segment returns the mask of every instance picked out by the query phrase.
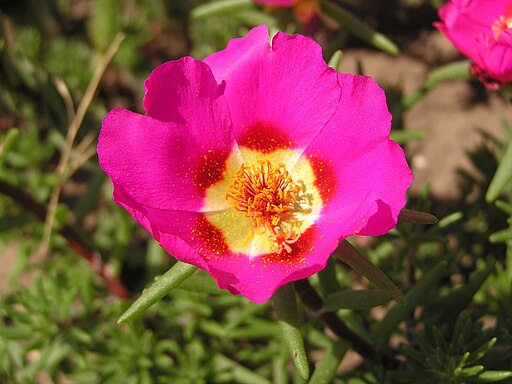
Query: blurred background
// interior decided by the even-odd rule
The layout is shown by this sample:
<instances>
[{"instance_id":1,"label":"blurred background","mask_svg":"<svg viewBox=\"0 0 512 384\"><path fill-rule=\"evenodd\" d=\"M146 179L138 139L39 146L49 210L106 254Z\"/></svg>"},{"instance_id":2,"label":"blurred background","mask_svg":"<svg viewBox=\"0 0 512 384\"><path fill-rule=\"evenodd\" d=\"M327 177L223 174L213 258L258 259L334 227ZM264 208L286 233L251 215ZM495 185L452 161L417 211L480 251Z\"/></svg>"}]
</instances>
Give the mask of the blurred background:
<instances>
[{"instance_id":1,"label":"blurred background","mask_svg":"<svg viewBox=\"0 0 512 384\"><path fill-rule=\"evenodd\" d=\"M336 289L367 289L371 284L342 263L331 263L326 273L336 288L325 286L317 276L310 279L327 303L354 333L396 358L395 363L354 353L350 344L333 337L316 318L303 311L303 332L312 367L323 361L330 375L310 382L356 383L395 383L400 382L451 383L484 382L483 369L456 373L456 369L480 366L503 373L492 380L507 382L512 365L512 277L509 218L512 213L510 186L501 187L497 204L484 198L498 165L505 162L511 135L512 109L501 93L490 93L468 74L466 59L432 26L442 1L410 0L346 0L309 2L318 7L313 20L302 21L296 9L263 6L240 0L207 1L77 0L0 0L0 383L303 383L291 364L270 304L258 305L220 291L208 275L198 272L138 320L119 326L115 322L129 304L153 278L167 270L174 262L125 212L111 201L112 186L97 164L96 141L103 117L112 108L125 108L142 113L143 82L158 64L188 55L199 59L224 48L230 39L245 35L251 27L266 23L272 31L307 34L322 45L326 62L340 49L343 57L336 70L374 77L385 90L393 120L393 138L403 144L415 177L407 207L431 212L442 220L434 226L403 223L385 237L354 239L366 256L381 268L408 295L409 305L399 314L390 302L366 310L336 301Z\"/></svg>"}]
</instances>

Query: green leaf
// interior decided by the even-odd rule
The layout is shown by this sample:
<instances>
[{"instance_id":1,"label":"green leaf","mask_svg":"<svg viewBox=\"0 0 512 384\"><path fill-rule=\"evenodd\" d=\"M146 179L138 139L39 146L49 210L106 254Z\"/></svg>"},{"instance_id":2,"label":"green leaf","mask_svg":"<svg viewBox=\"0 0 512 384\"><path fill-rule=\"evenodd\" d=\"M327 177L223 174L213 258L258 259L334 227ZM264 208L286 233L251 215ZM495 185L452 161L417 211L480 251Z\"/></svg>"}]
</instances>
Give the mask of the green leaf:
<instances>
[{"instance_id":1,"label":"green leaf","mask_svg":"<svg viewBox=\"0 0 512 384\"><path fill-rule=\"evenodd\" d=\"M402 321L403 321L412 313L415 308L421 301L433 288L439 279L440 279L448 273L446 261L442 261L436 265L418 281L416 285L407 292L405 296L407 304L403 306L394 306L380 322L376 326L372 334L372 338L374 341L374 345L378 348L384 347L391 335Z\"/></svg>"},{"instance_id":2,"label":"green leaf","mask_svg":"<svg viewBox=\"0 0 512 384\"><path fill-rule=\"evenodd\" d=\"M485 197L487 202L491 203L495 201L503 191L512 179L512 141L508 146L505 153L498 166L495 174L490 184Z\"/></svg>"},{"instance_id":3,"label":"green leaf","mask_svg":"<svg viewBox=\"0 0 512 384\"><path fill-rule=\"evenodd\" d=\"M426 135L424 130L418 130L407 129L403 130L393 130L390 134L390 138L395 141L399 144L403 145L409 143L410 141L421 140L425 138Z\"/></svg>"},{"instance_id":4,"label":"green leaf","mask_svg":"<svg viewBox=\"0 0 512 384\"><path fill-rule=\"evenodd\" d=\"M335 262L336 262L334 258L329 258L329 259L325 268L318 272L319 283L319 287L321 292L323 296L328 296L328 295L339 291L340 287L336 277Z\"/></svg>"},{"instance_id":5,"label":"green leaf","mask_svg":"<svg viewBox=\"0 0 512 384\"><path fill-rule=\"evenodd\" d=\"M140 297L122 314L118 320L118 324L123 323L143 314L149 307L157 302L172 290L178 286L189 277L197 270L197 267L184 263L178 262L164 274L156 278L153 284L144 290Z\"/></svg>"},{"instance_id":6,"label":"green leaf","mask_svg":"<svg viewBox=\"0 0 512 384\"><path fill-rule=\"evenodd\" d=\"M468 283L460 287L453 290L448 294L436 300L425 308L422 317L426 321L431 324L455 321L457 316L470 304L474 296L494 269L494 263L490 263L490 265L483 271L478 272L472 275Z\"/></svg>"},{"instance_id":7,"label":"green leaf","mask_svg":"<svg viewBox=\"0 0 512 384\"><path fill-rule=\"evenodd\" d=\"M341 50L336 50L331 57L329 61L328 66L332 68L336 71L338 71L341 64L342 58L343 58L343 54Z\"/></svg>"},{"instance_id":8,"label":"green leaf","mask_svg":"<svg viewBox=\"0 0 512 384\"><path fill-rule=\"evenodd\" d=\"M195 8L191 11L191 18L195 20L199 20L204 18L221 15L225 15L231 13L235 13L244 10L250 9L254 7L253 3L249 0L221 0L213 2L204 4L199 6Z\"/></svg>"},{"instance_id":9,"label":"green leaf","mask_svg":"<svg viewBox=\"0 0 512 384\"><path fill-rule=\"evenodd\" d=\"M481 372L484 368L484 366L480 365L476 365L478 366L474 366L465 368L458 370L457 371L457 376L468 377L472 377L476 375Z\"/></svg>"},{"instance_id":10,"label":"green leaf","mask_svg":"<svg viewBox=\"0 0 512 384\"><path fill-rule=\"evenodd\" d=\"M230 296L231 294L226 290L220 289L211 276L205 273L199 273L195 274L180 284L176 289L181 289L194 292L201 292L213 294L217 295L221 295Z\"/></svg>"},{"instance_id":11,"label":"green leaf","mask_svg":"<svg viewBox=\"0 0 512 384\"><path fill-rule=\"evenodd\" d=\"M478 376L478 380L481 382L496 382L504 380L508 378L512 377L512 371L502 371L497 370L493 371L488 371L484 372Z\"/></svg>"},{"instance_id":12,"label":"green leaf","mask_svg":"<svg viewBox=\"0 0 512 384\"><path fill-rule=\"evenodd\" d=\"M438 222L438 218L429 213L403 208L398 217L398 222L406 222L422 224L434 224Z\"/></svg>"},{"instance_id":13,"label":"green leaf","mask_svg":"<svg viewBox=\"0 0 512 384\"><path fill-rule=\"evenodd\" d=\"M403 98L403 106L405 110L411 107L419 101L429 92L440 84L446 81L459 80L469 80L471 76L469 69L469 60L464 60L442 66L431 71L428 75L427 79L421 89Z\"/></svg>"},{"instance_id":14,"label":"green leaf","mask_svg":"<svg viewBox=\"0 0 512 384\"><path fill-rule=\"evenodd\" d=\"M496 207L505 213L511 216L512 216L512 204L509 203L501 200L496 200L495 203Z\"/></svg>"},{"instance_id":15,"label":"green leaf","mask_svg":"<svg viewBox=\"0 0 512 384\"><path fill-rule=\"evenodd\" d=\"M350 266L357 272L361 274L378 287L385 291L390 297L399 303L405 305L406 301L401 291L379 268L372 263L347 241L343 240L334 255L336 257Z\"/></svg>"},{"instance_id":16,"label":"green leaf","mask_svg":"<svg viewBox=\"0 0 512 384\"><path fill-rule=\"evenodd\" d=\"M293 284L288 284L278 289L273 297L275 310L277 319L282 331L285 340L288 345L290 351L295 365L302 378L306 381L309 377L309 366L300 327L300 323L297 310L295 291Z\"/></svg>"},{"instance_id":17,"label":"green leaf","mask_svg":"<svg viewBox=\"0 0 512 384\"><path fill-rule=\"evenodd\" d=\"M441 219L438 223L438 227L441 229L446 229L457 223L462 220L464 216L462 212L455 212Z\"/></svg>"},{"instance_id":18,"label":"green leaf","mask_svg":"<svg viewBox=\"0 0 512 384\"><path fill-rule=\"evenodd\" d=\"M494 337L479 347L475 350L468 354L467 359L466 359L468 364L470 364L477 361L481 358L488 352L489 352L496 343L498 338Z\"/></svg>"},{"instance_id":19,"label":"green leaf","mask_svg":"<svg viewBox=\"0 0 512 384\"><path fill-rule=\"evenodd\" d=\"M270 382L266 379L255 373L249 369L241 365L235 361L221 354L215 354L212 360L213 366L219 369L229 369L233 376L233 381L238 383L253 384L269 384Z\"/></svg>"},{"instance_id":20,"label":"green leaf","mask_svg":"<svg viewBox=\"0 0 512 384\"><path fill-rule=\"evenodd\" d=\"M324 355L318 363L317 363L310 380L307 384L315 384L332 383L335 376L338 368L342 359L347 351L349 346L345 343L333 343L331 347L326 350Z\"/></svg>"},{"instance_id":21,"label":"green leaf","mask_svg":"<svg viewBox=\"0 0 512 384\"><path fill-rule=\"evenodd\" d=\"M326 297L324 303L324 308L328 310L336 310L344 308L349 309L366 309L387 303L389 300L388 294L384 291L372 289L373 290L345 290L337 292Z\"/></svg>"},{"instance_id":22,"label":"green leaf","mask_svg":"<svg viewBox=\"0 0 512 384\"><path fill-rule=\"evenodd\" d=\"M469 70L469 60L464 60L445 65L435 69L431 71L428 75L425 85L429 89L434 87L445 81L460 80L465 80L470 79L471 76Z\"/></svg>"},{"instance_id":23,"label":"green leaf","mask_svg":"<svg viewBox=\"0 0 512 384\"><path fill-rule=\"evenodd\" d=\"M489 237L489 241L494 244L507 242L508 241L512 240L512 228L506 228L508 229L501 230L490 235Z\"/></svg>"},{"instance_id":24,"label":"green leaf","mask_svg":"<svg viewBox=\"0 0 512 384\"><path fill-rule=\"evenodd\" d=\"M350 12L329 1L325 0L321 2L322 8L325 13L337 20L350 32L362 40L391 55L397 55L400 53L399 49L392 41L382 34L376 31Z\"/></svg>"}]
</instances>

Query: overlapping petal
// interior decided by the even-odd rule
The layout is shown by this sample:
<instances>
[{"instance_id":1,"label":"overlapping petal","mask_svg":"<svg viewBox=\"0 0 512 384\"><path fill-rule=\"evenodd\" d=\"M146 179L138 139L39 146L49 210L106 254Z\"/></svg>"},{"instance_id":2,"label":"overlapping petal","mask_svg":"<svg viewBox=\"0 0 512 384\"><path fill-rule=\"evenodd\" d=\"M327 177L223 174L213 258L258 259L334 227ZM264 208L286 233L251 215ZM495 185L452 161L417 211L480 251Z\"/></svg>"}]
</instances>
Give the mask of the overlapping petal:
<instances>
[{"instance_id":1,"label":"overlapping petal","mask_svg":"<svg viewBox=\"0 0 512 384\"><path fill-rule=\"evenodd\" d=\"M286 283L292 281L312 275L325 267L327 256L333 249L326 250L323 246L315 246L319 237L313 227L297 244L299 251L287 259L274 255L266 255L252 259L248 258L245 254L235 253L226 248L222 233L208 222L203 214L195 212L160 210L142 205L125 194L120 189L114 188L114 200L131 214L159 243L168 253L181 261L192 264L209 272L217 282L220 288L229 290L232 294L240 294L257 303L262 303L271 298L276 289Z\"/></svg>"},{"instance_id":2,"label":"overlapping petal","mask_svg":"<svg viewBox=\"0 0 512 384\"><path fill-rule=\"evenodd\" d=\"M336 114L303 155L311 160L318 173L318 182L327 202L322 214L323 219L330 223L339 220L336 225L326 226L326 231L334 231L334 237L343 238L356 233L367 235L380 235L387 232L396 225L398 214L405 204L405 193L412 181L412 175L402 150L397 144L389 140L389 133L391 126L391 116L387 108L383 90L369 77L338 74L339 82L342 88L342 98Z\"/></svg>"},{"instance_id":3,"label":"overlapping petal","mask_svg":"<svg viewBox=\"0 0 512 384\"><path fill-rule=\"evenodd\" d=\"M478 45L478 49L474 56L474 62L481 68L485 69L486 74L493 79L499 80L504 83L512 82L512 41L508 43L501 41L493 41L487 36L479 36L477 39ZM503 39L506 36L502 36Z\"/></svg>"},{"instance_id":4,"label":"overlapping petal","mask_svg":"<svg viewBox=\"0 0 512 384\"><path fill-rule=\"evenodd\" d=\"M267 26L260 26L250 31L247 37L233 40L225 49L206 58L205 62L210 66L217 81L226 83L225 96L229 106L235 135L238 143L249 148L269 152L279 148L305 148L323 128L333 115L338 105L341 94L335 71L328 67L322 57L321 48L316 42L303 36L277 33L270 44Z\"/></svg>"},{"instance_id":5,"label":"overlapping petal","mask_svg":"<svg viewBox=\"0 0 512 384\"><path fill-rule=\"evenodd\" d=\"M223 176L224 164L232 150L236 149L227 108L221 92L207 66L202 62L188 58L167 63L157 68L147 82L145 105L148 111L148 116L143 116L129 111L117 109L110 112L104 120L99 140L98 151L100 164L116 186L138 202L153 208L202 211L205 190ZM158 104L155 100L160 100L162 105Z\"/></svg>"},{"instance_id":6,"label":"overlapping petal","mask_svg":"<svg viewBox=\"0 0 512 384\"><path fill-rule=\"evenodd\" d=\"M434 24L462 53L470 58L484 76L503 83L510 82L512 77L510 70L512 66L512 32L510 28L512 17L512 3L508 0L451 0L440 9L439 14L442 21Z\"/></svg>"}]
</instances>

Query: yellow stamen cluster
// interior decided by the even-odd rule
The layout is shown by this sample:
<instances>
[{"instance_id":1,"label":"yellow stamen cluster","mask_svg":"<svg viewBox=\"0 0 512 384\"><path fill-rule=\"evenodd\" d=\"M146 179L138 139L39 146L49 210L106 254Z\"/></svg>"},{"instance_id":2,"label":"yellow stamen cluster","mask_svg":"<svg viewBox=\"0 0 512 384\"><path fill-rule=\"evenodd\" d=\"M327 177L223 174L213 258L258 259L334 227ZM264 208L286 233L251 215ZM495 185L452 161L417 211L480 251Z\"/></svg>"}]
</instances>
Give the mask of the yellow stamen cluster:
<instances>
[{"instance_id":1,"label":"yellow stamen cluster","mask_svg":"<svg viewBox=\"0 0 512 384\"><path fill-rule=\"evenodd\" d=\"M284 250L291 252L290 244L296 242L299 237L281 229L281 222L292 212L294 203L297 199L297 195L301 189L299 185L294 182L283 164L274 167L270 162L261 160L257 164L250 166L243 164L237 173L233 176L233 181L226 193L226 199L231 202L234 208L245 214L256 228L263 227L270 230L270 237L276 241L276 253L280 253Z\"/></svg>"}]
</instances>

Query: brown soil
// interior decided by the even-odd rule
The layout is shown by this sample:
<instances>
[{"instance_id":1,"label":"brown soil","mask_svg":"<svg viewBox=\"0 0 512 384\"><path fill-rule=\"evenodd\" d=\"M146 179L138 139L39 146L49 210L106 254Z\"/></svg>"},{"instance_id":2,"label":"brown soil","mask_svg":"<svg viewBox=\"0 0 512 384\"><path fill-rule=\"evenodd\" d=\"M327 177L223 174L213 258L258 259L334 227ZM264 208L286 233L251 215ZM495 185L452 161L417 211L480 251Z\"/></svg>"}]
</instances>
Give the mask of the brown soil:
<instances>
[{"instance_id":1,"label":"brown soil","mask_svg":"<svg viewBox=\"0 0 512 384\"><path fill-rule=\"evenodd\" d=\"M415 177L412 187L413 193L421 190L426 182L430 182L432 196L441 199L458 198L458 169L472 170L467 155L468 151L475 148L482 139L479 129L490 133L498 138L502 137L501 121L505 119L512 124L512 109L509 103L496 94L491 94L486 98L477 98L471 85L465 81L454 81L441 84L413 107L405 113L404 122L405 129L424 130L427 138L408 145L408 155ZM358 61L362 63L365 74L375 78L383 88L391 87L403 89L406 95L420 88L431 69L429 63L449 62L459 58L458 53L440 33L436 31L422 36L410 46L408 50L396 58L383 53L360 49L345 51L340 71L356 73Z\"/></svg>"}]
</instances>

